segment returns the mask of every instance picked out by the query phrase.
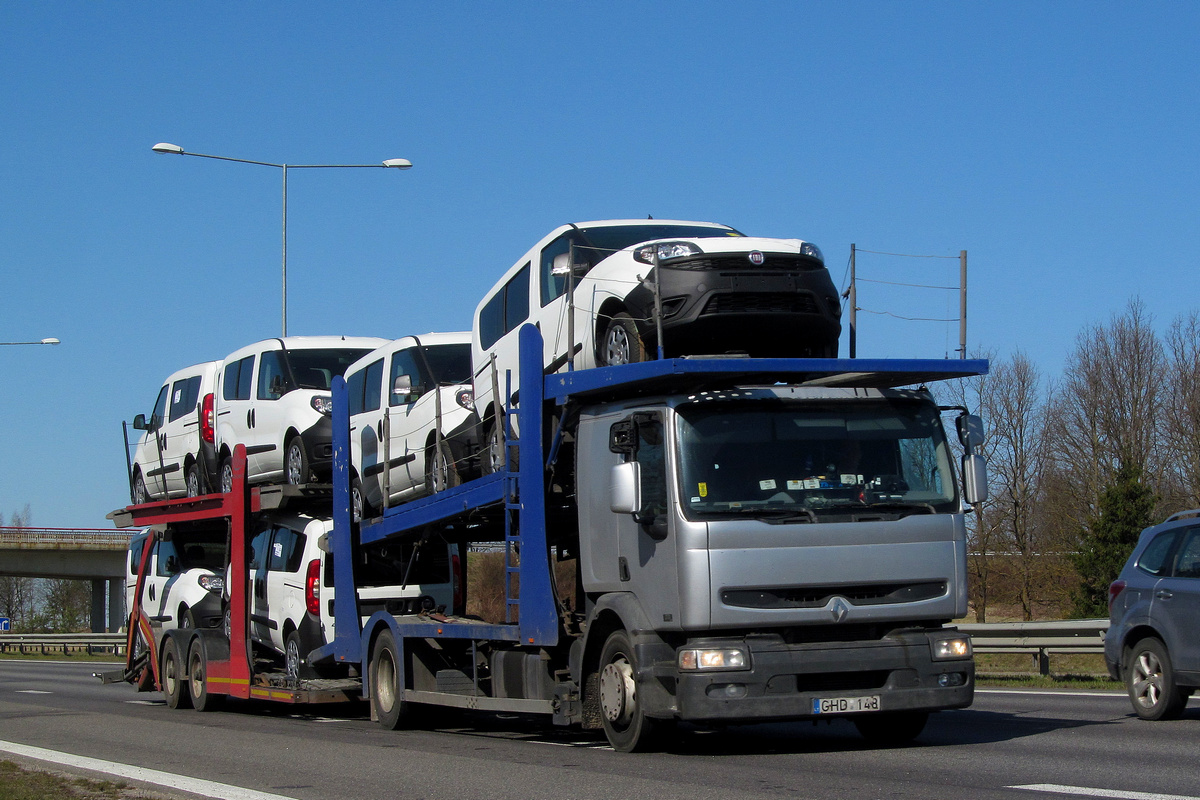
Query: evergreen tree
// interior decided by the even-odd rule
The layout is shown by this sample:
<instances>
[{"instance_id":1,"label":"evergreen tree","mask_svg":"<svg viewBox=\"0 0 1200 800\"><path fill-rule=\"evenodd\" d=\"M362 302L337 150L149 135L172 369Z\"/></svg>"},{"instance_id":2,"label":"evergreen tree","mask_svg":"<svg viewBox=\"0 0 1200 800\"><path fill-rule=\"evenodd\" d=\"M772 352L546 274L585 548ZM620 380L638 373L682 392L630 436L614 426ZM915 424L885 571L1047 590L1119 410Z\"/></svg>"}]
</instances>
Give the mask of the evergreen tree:
<instances>
[{"instance_id":1,"label":"evergreen tree","mask_svg":"<svg viewBox=\"0 0 1200 800\"><path fill-rule=\"evenodd\" d=\"M1079 550L1073 558L1081 582L1075 594L1075 614L1079 617L1106 617L1108 613L1108 587L1117 577L1137 542L1141 531L1152 524L1152 516L1156 499L1153 491L1143 484L1141 469L1136 464L1125 462L1118 469L1111 484L1104 488L1099 502L1098 515L1082 533Z\"/></svg>"}]
</instances>

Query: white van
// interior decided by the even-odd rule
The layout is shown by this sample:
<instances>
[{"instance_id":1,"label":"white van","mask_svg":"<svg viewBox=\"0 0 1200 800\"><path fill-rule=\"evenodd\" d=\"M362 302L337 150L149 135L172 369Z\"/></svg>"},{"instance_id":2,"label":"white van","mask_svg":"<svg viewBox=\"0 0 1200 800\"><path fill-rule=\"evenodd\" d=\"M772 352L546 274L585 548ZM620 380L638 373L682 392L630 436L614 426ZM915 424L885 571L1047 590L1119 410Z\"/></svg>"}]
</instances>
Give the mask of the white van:
<instances>
[{"instance_id":1,"label":"white van","mask_svg":"<svg viewBox=\"0 0 1200 800\"><path fill-rule=\"evenodd\" d=\"M139 570L146 547L151 546L142 593L141 604L158 639L165 631L177 628L216 628L222 624L224 579L227 531L223 523L218 525L197 524L167 528L167 535L151 545L152 528L145 529L131 538L126 561L126 610L132 610Z\"/></svg>"},{"instance_id":2,"label":"white van","mask_svg":"<svg viewBox=\"0 0 1200 800\"><path fill-rule=\"evenodd\" d=\"M344 375L347 368L360 357L388 342L384 339L369 337L311 336L268 339L237 350L221 362L216 391L216 445L220 468L219 486L224 493L232 488L232 451L238 443L246 445L248 482L255 483L275 483L304 484L314 476L325 477L331 468L332 450L331 398L330 391L332 377Z\"/></svg>"},{"instance_id":3,"label":"white van","mask_svg":"<svg viewBox=\"0 0 1200 800\"><path fill-rule=\"evenodd\" d=\"M131 473L132 497L135 504L181 496L198 496L216 488L218 463L215 454L213 418L214 387L220 362L211 361L182 369L169 376L161 387L150 416L138 413L133 422L133 428L143 432L136 446Z\"/></svg>"},{"instance_id":4,"label":"white van","mask_svg":"<svg viewBox=\"0 0 1200 800\"><path fill-rule=\"evenodd\" d=\"M334 558L326 549L333 522L328 518L297 513L284 513L261 518L250 545L250 640L281 658L288 676L313 678L338 672L332 661L310 664L310 653L332 641L334 628ZM380 544L364 547L364 563L354 565L362 621L381 609L393 614L410 614L442 608L461 614L462 593L455 547L435 538L424 545L415 542Z\"/></svg>"},{"instance_id":5,"label":"white van","mask_svg":"<svg viewBox=\"0 0 1200 800\"><path fill-rule=\"evenodd\" d=\"M750 238L729 227L713 223L650 219L593 221L564 225L551 232L514 264L476 307L472 332L475 402L488 452L483 468L488 471L500 458L496 407L503 407L507 371L512 370L512 389L516 390L518 361L517 329L526 321L538 325L544 342L545 372L562 371L570 360L576 369L654 359L659 344L656 305L660 305L664 356L738 353L758 357L836 357L840 329L840 302L819 247L799 239ZM568 288L573 281L575 314L568 316Z\"/></svg>"},{"instance_id":6,"label":"white van","mask_svg":"<svg viewBox=\"0 0 1200 800\"><path fill-rule=\"evenodd\" d=\"M427 334L400 338L363 357L347 370L351 441L352 495L356 513L369 516L385 507L383 500L386 486L388 506L457 485L478 475L477 421L471 388L471 337L469 332ZM437 448L439 405L441 417L441 451Z\"/></svg>"}]
</instances>

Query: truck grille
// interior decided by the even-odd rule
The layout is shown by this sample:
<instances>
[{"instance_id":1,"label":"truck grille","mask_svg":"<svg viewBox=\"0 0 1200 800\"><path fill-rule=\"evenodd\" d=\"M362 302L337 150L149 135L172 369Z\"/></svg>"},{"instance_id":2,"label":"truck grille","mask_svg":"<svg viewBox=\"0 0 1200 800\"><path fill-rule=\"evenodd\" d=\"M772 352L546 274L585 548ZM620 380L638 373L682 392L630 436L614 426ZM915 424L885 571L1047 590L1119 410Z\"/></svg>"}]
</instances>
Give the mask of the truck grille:
<instances>
[{"instance_id":1,"label":"truck grille","mask_svg":"<svg viewBox=\"0 0 1200 800\"><path fill-rule=\"evenodd\" d=\"M875 584L844 586L728 589L721 592L722 603L728 606L751 608L823 608L833 597L842 597L854 606L866 606L915 602L944 596L948 588L945 581L905 584Z\"/></svg>"},{"instance_id":2,"label":"truck grille","mask_svg":"<svg viewBox=\"0 0 1200 800\"><path fill-rule=\"evenodd\" d=\"M773 313L820 314L820 308L815 296L810 293L741 292L717 294L710 298L701 314Z\"/></svg>"}]
</instances>

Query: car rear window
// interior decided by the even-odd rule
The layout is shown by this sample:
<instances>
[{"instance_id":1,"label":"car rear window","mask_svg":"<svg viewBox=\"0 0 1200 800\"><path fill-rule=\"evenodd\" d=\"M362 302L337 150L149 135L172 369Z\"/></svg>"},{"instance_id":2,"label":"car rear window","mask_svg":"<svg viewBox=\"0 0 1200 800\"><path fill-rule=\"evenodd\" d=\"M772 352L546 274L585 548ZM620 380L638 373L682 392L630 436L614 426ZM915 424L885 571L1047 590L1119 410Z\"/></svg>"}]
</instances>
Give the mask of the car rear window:
<instances>
[{"instance_id":1,"label":"car rear window","mask_svg":"<svg viewBox=\"0 0 1200 800\"><path fill-rule=\"evenodd\" d=\"M1155 537L1142 553L1137 562L1137 567L1146 573L1157 576L1162 576L1168 574L1170 565L1168 559L1174 544L1179 535L1179 531L1167 531Z\"/></svg>"}]
</instances>

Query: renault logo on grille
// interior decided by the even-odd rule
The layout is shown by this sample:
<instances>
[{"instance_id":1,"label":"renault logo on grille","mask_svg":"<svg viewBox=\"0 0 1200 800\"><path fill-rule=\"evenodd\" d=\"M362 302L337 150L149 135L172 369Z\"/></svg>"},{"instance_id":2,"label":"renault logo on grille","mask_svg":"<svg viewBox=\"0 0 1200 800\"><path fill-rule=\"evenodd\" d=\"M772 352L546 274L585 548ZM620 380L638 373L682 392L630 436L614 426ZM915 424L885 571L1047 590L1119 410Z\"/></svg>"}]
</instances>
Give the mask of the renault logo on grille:
<instances>
[{"instance_id":1,"label":"renault logo on grille","mask_svg":"<svg viewBox=\"0 0 1200 800\"><path fill-rule=\"evenodd\" d=\"M751 251L748 256L751 263L757 265L762 265L765 259L763 253L759 251Z\"/></svg>"},{"instance_id":2,"label":"renault logo on grille","mask_svg":"<svg viewBox=\"0 0 1200 800\"><path fill-rule=\"evenodd\" d=\"M842 622L850 611L849 606L843 599L839 597L834 602L830 608L831 613L835 622Z\"/></svg>"}]
</instances>

